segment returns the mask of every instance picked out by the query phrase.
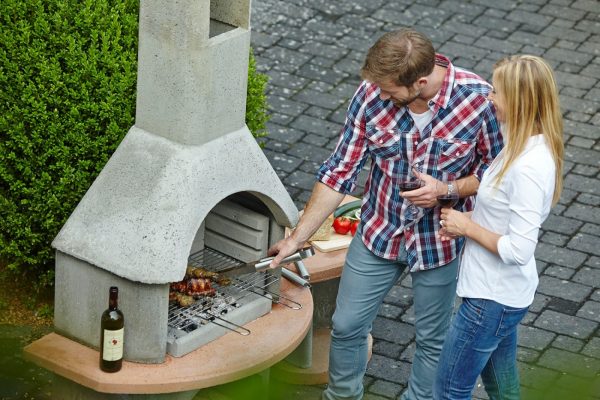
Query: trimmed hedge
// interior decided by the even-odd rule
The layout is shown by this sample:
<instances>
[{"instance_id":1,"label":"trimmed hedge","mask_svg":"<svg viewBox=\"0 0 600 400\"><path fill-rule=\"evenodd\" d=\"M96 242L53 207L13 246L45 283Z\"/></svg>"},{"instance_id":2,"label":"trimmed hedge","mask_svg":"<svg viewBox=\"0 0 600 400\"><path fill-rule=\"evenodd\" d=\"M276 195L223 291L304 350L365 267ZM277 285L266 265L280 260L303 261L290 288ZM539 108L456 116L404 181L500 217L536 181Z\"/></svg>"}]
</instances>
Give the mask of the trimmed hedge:
<instances>
[{"instance_id":1,"label":"trimmed hedge","mask_svg":"<svg viewBox=\"0 0 600 400\"><path fill-rule=\"evenodd\" d=\"M138 0L1 0L0 5L0 18L2 25L0 32L0 94L0 258L6 262L9 270L30 274L35 272L37 286L53 285L53 251L49 245L70 214L134 122L137 63ZM257 138L266 134L267 108L265 93L267 77L256 72L254 60L250 59L247 110L247 124Z\"/></svg>"}]
</instances>

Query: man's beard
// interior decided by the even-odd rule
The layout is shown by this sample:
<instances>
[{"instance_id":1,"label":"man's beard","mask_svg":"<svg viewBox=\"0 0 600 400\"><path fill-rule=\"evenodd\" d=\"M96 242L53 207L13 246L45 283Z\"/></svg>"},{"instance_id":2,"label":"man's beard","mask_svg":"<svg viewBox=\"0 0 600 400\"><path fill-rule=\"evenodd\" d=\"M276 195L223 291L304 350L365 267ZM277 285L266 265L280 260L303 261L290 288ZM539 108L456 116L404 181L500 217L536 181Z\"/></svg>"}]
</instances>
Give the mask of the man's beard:
<instances>
[{"instance_id":1,"label":"man's beard","mask_svg":"<svg viewBox=\"0 0 600 400\"><path fill-rule=\"evenodd\" d=\"M399 108L401 108L407 106L419 97L421 92L420 89L413 94L409 93L409 97L404 99L399 99L393 98L391 99L394 104L395 105Z\"/></svg>"}]
</instances>

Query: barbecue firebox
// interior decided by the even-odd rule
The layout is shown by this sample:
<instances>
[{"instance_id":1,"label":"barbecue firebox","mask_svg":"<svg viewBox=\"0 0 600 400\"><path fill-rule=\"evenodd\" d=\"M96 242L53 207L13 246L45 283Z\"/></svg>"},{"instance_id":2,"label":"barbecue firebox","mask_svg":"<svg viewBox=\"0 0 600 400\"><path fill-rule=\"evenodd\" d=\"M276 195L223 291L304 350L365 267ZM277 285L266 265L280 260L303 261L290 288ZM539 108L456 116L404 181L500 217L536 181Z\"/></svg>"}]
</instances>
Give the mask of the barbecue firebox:
<instances>
[{"instance_id":1,"label":"barbecue firebox","mask_svg":"<svg viewBox=\"0 0 600 400\"><path fill-rule=\"evenodd\" d=\"M265 256L267 248L284 236L284 227L295 225L298 215L296 207L245 124L245 106L250 30L250 0L235 1L184 0L176 2L142 0L140 10L138 79L136 121L53 242L56 252L55 326L57 331L92 347L98 347L100 314L105 307L107 287L119 286L120 304L126 319L124 356L126 360L148 363L162 363L167 352L179 357L231 330L241 335L249 334L242 325L268 312L272 301L285 302L290 308L299 306L279 296L280 269L235 279L229 287L215 283L215 295L199 299L191 307L169 305L169 284L182 280L189 264L219 269L219 263L249 262Z\"/></svg>"}]
</instances>

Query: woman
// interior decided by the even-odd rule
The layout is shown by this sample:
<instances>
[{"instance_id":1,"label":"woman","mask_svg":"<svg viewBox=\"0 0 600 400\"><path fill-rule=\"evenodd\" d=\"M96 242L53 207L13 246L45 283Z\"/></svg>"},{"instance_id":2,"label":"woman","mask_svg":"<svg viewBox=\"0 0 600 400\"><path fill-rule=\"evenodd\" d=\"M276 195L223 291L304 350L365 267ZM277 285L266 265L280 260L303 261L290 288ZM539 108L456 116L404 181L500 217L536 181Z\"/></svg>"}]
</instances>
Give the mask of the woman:
<instances>
[{"instance_id":1,"label":"woman","mask_svg":"<svg viewBox=\"0 0 600 400\"><path fill-rule=\"evenodd\" d=\"M476 205L471 215L446 208L442 210L440 234L443 240L462 235L467 238L460 269L457 293L464 300L453 321L445 341L438 367L434 399L469 399L477 378L480 374L490 399L520 399L518 372L516 366L517 328L533 300L538 281L534 253L540 227L559 198L562 187L562 158L563 154L562 121L556 85L552 70L544 60L536 56L521 55L507 58L497 63L493 73L493 90L489 97L494 104L506 143L505 147L483 175L478 191Z\"/></svg>"}]
</instances>

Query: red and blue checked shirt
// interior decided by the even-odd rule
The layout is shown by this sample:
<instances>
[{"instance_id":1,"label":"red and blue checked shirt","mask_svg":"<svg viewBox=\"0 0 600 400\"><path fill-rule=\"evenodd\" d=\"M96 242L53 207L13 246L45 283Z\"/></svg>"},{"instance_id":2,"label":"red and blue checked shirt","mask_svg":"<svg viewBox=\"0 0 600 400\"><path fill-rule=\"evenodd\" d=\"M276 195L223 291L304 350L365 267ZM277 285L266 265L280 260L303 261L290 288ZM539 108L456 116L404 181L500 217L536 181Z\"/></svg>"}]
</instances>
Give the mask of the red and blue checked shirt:
<instances>
[{"instance_id":1,"label":"red and blue checked shirt","mask_svg":"<svg viewBox=\"0 0 600 400\"><path fill-rule=\"evenodd\" d=\"M455 259L464 240L442 241L436 235L440 220L440 207L420 209L417 218L411 218L406 208L411 204L400 196L399 183L414 161L420 162L422 171L439 180L458 179L474 174L480 179L489 164L502 148L502 139L491 103L486 98L491 86L477 75L454 66L446 57L437 54L436 63L447 68L443 85L435 97L427 103L434 117L422 133L416 126L406 107L398 108L390 100L382 101L379 97L380 89L372 83L364 81L353 96L337 147L317 172L317 179L338 192L350 193L355 189L357 176L367 160L371 159L370 175L365 186L361 212L362 240L375 255L392 260L398 259L403 238L411 271L424 270L444 265ZM472 210L474 198L462 199L455 208L465 211Z\"/></svg>"}]
</instances>

